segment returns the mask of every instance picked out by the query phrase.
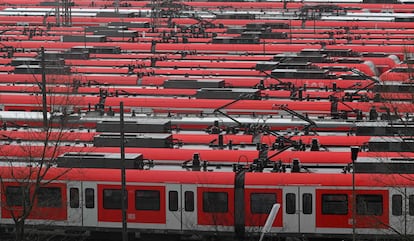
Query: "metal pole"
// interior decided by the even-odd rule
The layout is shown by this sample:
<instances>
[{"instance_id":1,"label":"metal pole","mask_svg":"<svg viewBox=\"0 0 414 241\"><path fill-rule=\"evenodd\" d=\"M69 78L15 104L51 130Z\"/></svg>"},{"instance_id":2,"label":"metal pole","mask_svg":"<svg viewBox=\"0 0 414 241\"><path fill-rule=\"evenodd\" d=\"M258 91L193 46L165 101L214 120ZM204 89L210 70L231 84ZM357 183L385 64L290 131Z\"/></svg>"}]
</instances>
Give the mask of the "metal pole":
<instances>
[{"instance_id":1,"label":"metal pole","mask_svg":"<svg viewBox=\"0 0 414 241\"><path fill-rule=\"evenodd\" d=\"M119 0L115 0L115 13L119 13Z\"/></svg>"},{"instance_id":2,"label":"metal pole","mask_svg":"<svg viewBox=\"0 0 414 241\"><path fill-rule=\"evenodd\" d=\"M83 52L87 51L86 50L86 26L84 26L84 37L83 35L84 39L84 48Z\"/></svg>"},{"instance_id":3,"label":"metal pole","mask_svg":"<svg viewBox=\"0 0 414 241\"><path fill-rule=\"evenodd\" d=\"M356 219L355 221L356 215L356 205L355 188L355 162L356 161L352 160L352 207L353 205L352 212L352 240L355 241L356 241L356 233L355 229L356 229L355 225Z\"/></svg>"},{"instance_id":4,"label":"metal pole","mask_svg":"<svg viewBox=\"0 0 414 241\"><path fill-rule=\"evenodd\" d=\"M60 26L60 7L61 3L60 0L56 0L55 3L56 5L55 10L56 26Z\"/></svg>"},{"instance_id":5,"label":"metal pole","mask_svg":"<svg viewBox=\"0 0 414 241\"><path fill-rule=\"evenodd\" d=\"M356 241L356 194L355 185L356 187L355 178L355 162L357 159L358 154L359 150L359 147L353 146L351 149L352 169L352 240L355 241Z\"/></svg>"},{"instance_id":6,"label":"metal pole","mask_svg":"<svg viewBox=\"0 0 414 241\"><path fill-rule=\"evenodd\" d=\"M290 35L289 33L290 37L290 44L292 44L292 25L291 21L292 21L291 17L289 17L289 27Z\"/></svg>"},{"instance_id":7,"label":"metal pole","mask_svg":"<svg viewBox=\"0 0 414 241\"><path fill-rule=\"evenodd\" d=\"M47 130L48 126L48 120L47 113L48 115L47 105L47 101L46 82L46 73L45 58L45 54L44 47L41 47L41 68L42 76L41 74L42 79L41 82L42 100L42 104L43 122L43 126L44 130Z\"/></svg>"},{"instance_id":8,"label":"metal pole","mask_svg":"<svg viewBox=\"0 0 414 241\"><path fill-rule=\"evenodd\" d=\"M121 168L121 189L122 201L121 205L122 211L122 241L128 241L127 224L127 212L126 214L127 200L126 180L125 161L125 150L124 129L124 111L123 102L120 102L120 149L122 167Z\"/></svg>"}]
</instances>

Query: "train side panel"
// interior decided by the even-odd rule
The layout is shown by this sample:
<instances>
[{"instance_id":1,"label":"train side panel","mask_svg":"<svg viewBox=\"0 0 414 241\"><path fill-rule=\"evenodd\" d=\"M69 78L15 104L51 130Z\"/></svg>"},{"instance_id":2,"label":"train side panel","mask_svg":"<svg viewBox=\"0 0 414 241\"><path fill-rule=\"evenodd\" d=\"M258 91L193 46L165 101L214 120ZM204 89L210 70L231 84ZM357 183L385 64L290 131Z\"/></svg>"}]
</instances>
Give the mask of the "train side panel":
<instances>
[{"instance_id":1,"label":"train side panel","mask_svg":"<svg viewBox=\"0 0 414 241\"><path fill-rule=\"evenodd\" d=\"M165 186L157 184L141 184L137 185L127 185L127 221L130 225L131 228L138 227L138 223L140 228L157 229L165 229L166 212L165 193ZM98 202L98 219L101 226L116 227L121 227L122 219L122 200L121 185L103 184L98 184L97 188Z\"/></svg>"},{"instance_id":2,"label":"train side panel","mask_svg":"<svg viewBox=\"0 0 414 241\"><path fill-rule=\"evenodd\" d=\"M359 234L383 234L389 225L389 212L388 191L383 189L377 190L359 189L355 191L356 199L352 200L353 191L348 188L344 189L338 189L334 187L329 189L323 188L316 191L317 212L316 213L316 225L318 229L318 233L343 234L351 234L354 227ZM353 226L353 220L355 220L355 226ZM355 200L355 205L352 204Z\"/></svg>"},{"instance_id":3,"label":"train side panel","mask_svg":"<svg viewBox=\"0 0 414 241\"><path fill-rule=\"evenodd\" d=\"M276 227L281 228L282 226L283 218L282 211L284 207L284 203L282 200L282 189L278 187L258 188L251 188L249 187L245 189L245 225L248 230L254 230L259 231L261 227L263 227L274 203L278 203L281 205L272 227Z\"/></svg>"},{"instance_id":4,"label":"train side panel","mask_svg":"<svg viewBox=\"0 0 414 241\"><path fill-rule=\"evenodd\" d=\"M22 215L23 209L24 211L23 205L34 205L26 221L27 224L36 224L49 226L54 225L60 226L66 224L67 216L67 202L66 185L63 183L53 183L39 187L37 195L32 204L30 204L30 198L32 197L34 190L34 186L30 186L29 189L22 189L19 183L6 181L2 183L1 201L4 205L1 206L2 223L13 223L12 219L13 215L18 216ZM26 204L22 203L26 201Z\"/></svg>"},{"instance_id":5,"label":"train side panel","mask_svg":"<svg viewBox=\"0 0 414 241\"><path fill-rule=\"evenodd\" d=\"M197 216L198 230L203 231L214 232L218 231L223 232L234 232L234 190L233 186L212 186L199 186L197 192L198 199L197 206L198 212Z\"/></svg>"}]
</instances>

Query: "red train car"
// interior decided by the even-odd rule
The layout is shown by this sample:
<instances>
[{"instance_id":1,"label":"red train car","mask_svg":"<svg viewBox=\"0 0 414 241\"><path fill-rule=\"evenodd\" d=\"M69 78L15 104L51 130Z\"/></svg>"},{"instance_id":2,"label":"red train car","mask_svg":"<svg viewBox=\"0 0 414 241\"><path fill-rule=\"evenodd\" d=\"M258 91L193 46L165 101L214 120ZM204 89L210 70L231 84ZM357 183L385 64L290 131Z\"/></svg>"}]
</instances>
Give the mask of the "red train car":
<instances>
[{"instance_id":1,"label":"red train car","mask_svg":"<svg viewBox=\"0 0 414 241\"><path fill-rule=\"evenodd\" d=\"M28 95L12 94L0 96L0 101L1 103L0 108L5 111L42 111L42 105L41 96L37 95ZM65 95L60 96L56 95L57 96L50 96L47 98L48 108L49 113L52 107L50 106L54 106L53 108L67 107L70 109L71 106L81 109L86 110L90 105L92 108L95 104L99 103L99 97L89 96L81 96L69 95L65 96Z\"/></svg>"},{"instance_id":2,"label":"red train car","mask_svg":"<svg viewBox=\"0 0 414 241\"><path fill-rule=\"evenodd\" d=\"M414 231L411 227L412 217L404 207L412 204L412 175L370 174L322 174L288 173L250 173L202 172L126 170L126 207L128 227L129 232L144 234L150 232L173 235L196 235L201 239L214 236L243 239L247 237L258 236L274 204L280 206L269 231L282 237L286 236L315 237L332 237L349 238L356 234L360 238L380 237L385 238L398 238L401 233L412 235ZM27 224L47 224L50 229L57 228L85 231L90 230L121 231L121 177L119 170L107 169L68 169L52 168L47 173L36 195L32 212L26 221ZM25 200L18 194L23 180L32 169L14 167L12 173L10 167L1 167L3 186L1 194L2 206L0 220L2 226L12 225L12 212L17 215ZM26 192L33 194L34 190L33 185L27 185ZM54 202L47 202L48 194L53 194Z\"/></svg>"},{"instance_id":3,"label":"red train car","mask_svg":"<svg viewBox=\"0 0 414 241\"><path fill-rule=\"evenodd\" d=\"M110 96L105 98L105 111L112 110L118 113L120 102L124 102L125 112L131 112L134 110L147 109L152 112L175 113L201 113L212 109L214 110L226 105L232 101L231 99L199 99L184 97L186 98L174 98L162 97L158 98L148 97L114 97ZM281 106L284 106L294 111L305 112L311 115L329 115L331 112L331 103L327 101L326 102L283 100L242 100L233 104L227 108L229 114L273 114L283 113ZM354 112L358 110L362 111L364 115L370 111L372 107L376 107L377 111L383 113L386 109L393 110L397 108L400 115L407 113L411 113L413 109L413 104L409 103L351 102L338 102L338 111ZM48 104L53 104L54 108L66 107L67 111L78 110L94 110L100 102L100 96L61 95L48 98ZM16 111L37 111L41 110L41 96L31 95L9 94L5 94L0 97L1 104L0 108L7 111L11 110Z\"/></svg>"},{"instance_id":4,"label":"red train car","mask_svg":"<svg viewBox=\"0 0 414 241\"><path fill-rule=\"evenodd\" d=\"M196 155L203 162L208 163L208 168L217 169L226 169L228 172L230 167L237 164L247 168L252 167L259 156L259 151L252 148L252 145L245 144L245 146L239 145L229 150L226 145L222 149L217 146L209 148L203 146L199 147L195 146L182 148L151 148L127 147L125 150L127 154L141 154L143 159L152 162L155 166L147 168L156 170L163 169L167 166L176 169L182 169L187 162L191 165ZM336 149L328 147L328 151L322 147L317 151L309 151L309 146L306 151L296 151L291 149L278 153L280 150L268 150L269 161L266 170L271 170L273 164L280 162L284 165L291 168L292 164L295 160L299 162L302 167L306 168L310 171L320 172L324 168L331 172L341 172L350 162L350 155L349 151L342 151L349 148ZM82 142L78 144L73 144L70 146L61 146L57 148L45 148L29 144L22 146L12 142L1 146L2 154L5 160L15 160L28 161L27 153L30 153L30 159L34 161L43 158L47 160L54 159L69 153L73 156L75 154L81 157L90 158L89 156L97 155L103 159L102 153L111 154L119 153L119 147L98 147L84 146ZM359 153L359 157L362 160L368 159L380 161L393 160L395 161L414 158L414 154L407 152L374 152L364 151ZM79 141L83 141L81 136ZM4 143L8 140L3 139Z\"/></svg>"},{"instance_id":5,"label":"red train car","mask_svg":"<svg viewBox=\"0 0 414 241\"><path fill-rule=\"evenodd\" d=\"M179 51L187 51L199 54L220 54L237 53L242 56L255 53L264 54L263 45L241 44L216 44L194 43L190 44L158 43L156 45L157 53L176 53ZM31 49L38 49L43 46L45 48L66 50L76 46L83 46L84 42L54 42L32 41L17 42L13 41L1 41L0 43L4 45L16 48ZM376 53L378 52L397 55L399 59L404 59L404 55L407 51L407 44L389 45L347 45L347 48L357 52L369 52ZM319 49L322 48L320 41L317 43L297 44L291 45L285 43L281 44L266 44L265 48L265 52L267 55L276 54L283 52L297 52L310 47ZM133 43L121 42L116 44L123 50L132 50L144 53L150 53L151 49L151 43ZM113 43L107 42L101 43L91 43L87 46L113 46ZM334 45L327 45L325 49L338 49L338 47ZM337 23L337 27L342 23Z\"/></svg>"}]
</instances>

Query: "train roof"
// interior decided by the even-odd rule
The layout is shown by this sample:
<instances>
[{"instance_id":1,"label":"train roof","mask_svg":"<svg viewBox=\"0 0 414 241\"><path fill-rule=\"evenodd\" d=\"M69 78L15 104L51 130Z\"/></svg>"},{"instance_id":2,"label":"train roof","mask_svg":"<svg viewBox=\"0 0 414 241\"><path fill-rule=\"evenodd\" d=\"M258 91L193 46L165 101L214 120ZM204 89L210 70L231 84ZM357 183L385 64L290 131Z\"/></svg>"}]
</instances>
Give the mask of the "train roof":
<instances>
[{"instance_id":1,"label":"train roof","mask_svg":"<svg viewBox=\"0 0 414 241\"><path fill-rule=\"evenodd\" d=\"M137 170L127 170L126 174L128 178L128 183L140 182L151 183L186 183L193 184L197 183L202 184L231 185L234 180L234 173L228 172L207 172L173 171ZM59 175L63 175L57 179L60 180L76 180L93 181L116 182L120 182L121 180L120 171L116 169L105 169L89 168L85 169L69 168L50 168L47 173L47 175L44 180L51 178L55 178ZM0 166L0 171L3 179L13 178L12 174L10 173L11 167L4 167ZM14 172L24 176L28 169L23 167L15 167L11 168L17 172Z\"/></svg>"},{"instance_id":2,"label":"train roof","mask_svg":"<svg viewBox=\"0 0 414 241\"><path fill-rule=\"evenodd\" d=\"M312 186L322 187L327 186L339 188L344 187L350 187L352 184L352 174L321 173L245 173L245 189L258 185L264 188L289 185ZM127 185L137 182L146 183L156 183L160 184L169 183L194 184L204 184L210 186L221 185L232 187L234 184L235 173L227 172L164 171L163 171L147 170L126 170ZM113 169L80 169L50 168L44 180L54 179L61 180L76 180L112 183L121 183L121 178L120 171ZM411 181L413 176L408 174L404 175L378 174L355 174L355 183L357 188L377 188L387 186L398 186L400 187L413 185ZM31 170L27 168L19 167L13 167L15 177L11 177L10 167L0 167L0 172L4 180L11 180L19 175L26 176L25 172L36 170L36 168Z\"/></svg>"},{"instance_id":3,"label":"train roof","mask_svg":"<svg viewBox=\"0 0 414 241\"><path fill-rule=\"evenodd\" d=\"M37 112L33 112L19 111L15 112L7 111L0 111L0 120L5 120L3 121L11 120L9 121L24 120L35 120L43 118L43 113ZM52 115L49 113L47 113L48 118L50 118Z\"/></svg>"},{"instance_id":4,"label":"train roof","mask_svg":"<svg viewBox=\"0 0 414 241\"><path fill-rule=\"evenodd\" d=\"M322 173L317 174L313 173L287 173L279 175L274 173L262 173L260 176L256 173L248 173L246 176L246 187L250 185L262 185L263 187L268 186L288 185L295 184L303 186L334 186L338 188L348 186L352 186L352 174L344 174ZM409 179L412 178L412 175L371 174L355 174L355 183L358 188L374 188L386 186L408 186L413 185Z\"/></svg>"}]
</instances>

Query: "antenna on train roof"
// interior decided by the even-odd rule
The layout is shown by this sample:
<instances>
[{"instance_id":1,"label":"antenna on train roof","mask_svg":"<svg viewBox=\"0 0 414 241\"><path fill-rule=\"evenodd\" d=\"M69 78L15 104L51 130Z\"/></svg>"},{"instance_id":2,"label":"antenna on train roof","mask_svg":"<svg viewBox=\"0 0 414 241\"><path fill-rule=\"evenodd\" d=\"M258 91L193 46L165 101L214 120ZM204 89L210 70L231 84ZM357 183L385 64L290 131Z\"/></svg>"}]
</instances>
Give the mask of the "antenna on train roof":
<instances>
[{"instance_id":1,"label":"antenna on train roof","mask_svg":"<svg viewBox=\"0 0 414 241\"><path fill-rule=\"evenodd\" d=\"M268 78L270 78L276 80L278 82L280 87L282 87L282 89L291 90L293 85L292 82L285 82L263 70L260 70L260 72L265 74L266 76L266 77L265 79L261 80L261 84L260 82L259 87L262 86L261 88L265 89L263 82L266 78Z\"/></svg>"},{"instance_id":2,"label":"antenna on train roof","mask_svg":"<svg viewBox=\"0 0 414 241\"><path fill-rule=\"evenodd\" d=\"M305 121L309 123L303 129L301 129L305 131L305 133L308 133L310 128L314 127L318 127L317 126L316 122L310 119L307 115L303 115L287 107L287 105L275 105L273 106L277 107L282 110L287 112L292 115L297 117L300 119ZM317 134L314 130L313 132L316 134Z\"/></svg>"},{"instance_id":3,"label":"antenna on train roof","mask_svg":"<svg viewBox=\"0 0 414 241\"><path fill-rule=\"evenodd\" d=\"M190 169L193 171L201 171L201 168L203 168L203 171L207 171L208 163L207 161L202 161L199 153L195 153L193 154L193 158L192 160L188 160L183 163L182 164L182 168Z\"/></svg>"},{"instance_id":4,"label":"antenna on train roof","mask_svg":"<svg viewBox=\"0 0 414 241\"><path fill-rule=\"evenodd\" d=\"M215 109L214 109L213 113L218 113L228 118L237 124L237 127L245 127L245 125L236 119L229 115L223 111L221 110L241 100L247 99L251 99L253 95L249 93L244 93L242 94L241 94L235 99L234 100ZM215 121L214 125L213 126L208 128L208 131L212 132L214 134L219 134L221 131L219 126L218 125L218 121ZM229 127L234 130L232 131L234 132L235 131L234 127Z\"/></svg>"}]
</instances>

